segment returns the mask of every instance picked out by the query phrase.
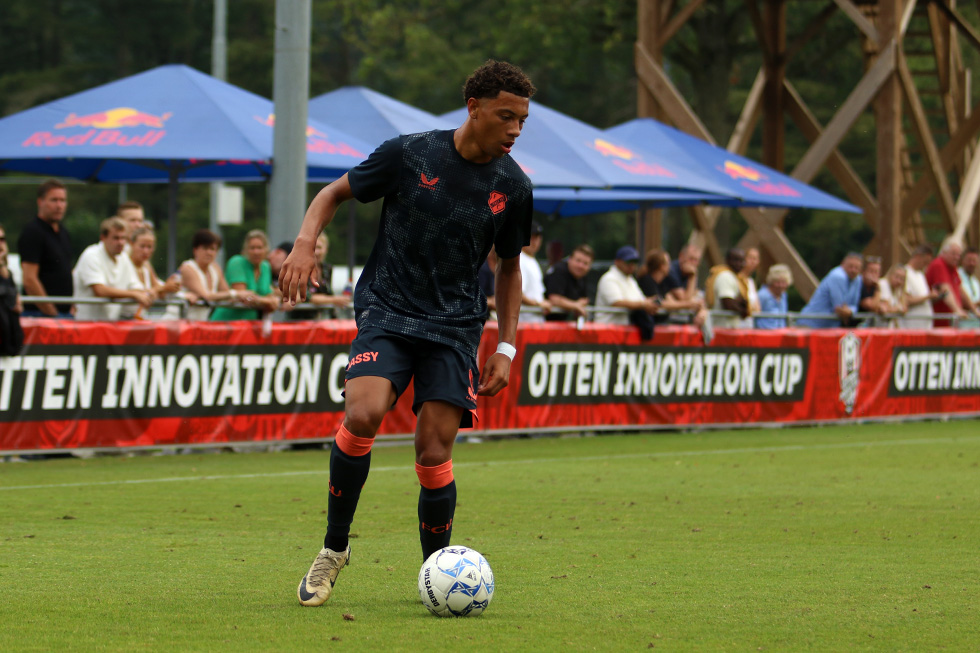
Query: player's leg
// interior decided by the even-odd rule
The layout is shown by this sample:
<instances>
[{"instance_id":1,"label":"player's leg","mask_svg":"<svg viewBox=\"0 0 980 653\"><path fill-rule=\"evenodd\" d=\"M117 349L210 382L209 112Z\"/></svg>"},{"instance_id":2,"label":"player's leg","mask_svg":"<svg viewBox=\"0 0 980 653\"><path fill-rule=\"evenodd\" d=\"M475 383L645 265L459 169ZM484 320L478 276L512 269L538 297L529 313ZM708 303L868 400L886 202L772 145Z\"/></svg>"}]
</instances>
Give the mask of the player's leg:
<instances>
[{"instance_id":1,"label":"player's leg","mask_svg":"<svg viewBox=\"0 0 980 653\"><path fill-rule=\"evenodd\" d=\"M457 496L452 466L452 449L457 433L463 411L462 407L441 401L429 401L423 404L419 412L415 439L416 453L416 471L421 485L418 504L419 530L423 559L450 543Z\"/></svg>"},{"instance_id":2,"label":"player's leg","mask_svg":"<svg viewBox=\"0 0 980 653\"><path fill-rule=\"evenodd\" d=\"M340 571L350 559L349 534L361 492L369 474L371 446L384 416L407 385L411 372L410 355L403 353L404 344L379 330L366 329L359 332L352 346L345 384L345 418L331 446L327 528L323 547L307 574L300 582L298 593L301 604L309 606L319 606L328 599Z\"/></svg>"},{"instance_id":3,"label":"player's leg","mask_svg":"<svg viewBox=\"0 0 980 653\"><path fill-rule=\"evenodd\" d=\"M476 389L480 383L476 359L451 347L431 344L419 348L415 361L415 406L418 416L415 441L416 453L416 469L421 486L418 506L420 542L424 559L433 552L450 544L456 501L456 488L452 466L452 451L459 426L472 426L476 408Z\"/></svg>"}]
</instances>

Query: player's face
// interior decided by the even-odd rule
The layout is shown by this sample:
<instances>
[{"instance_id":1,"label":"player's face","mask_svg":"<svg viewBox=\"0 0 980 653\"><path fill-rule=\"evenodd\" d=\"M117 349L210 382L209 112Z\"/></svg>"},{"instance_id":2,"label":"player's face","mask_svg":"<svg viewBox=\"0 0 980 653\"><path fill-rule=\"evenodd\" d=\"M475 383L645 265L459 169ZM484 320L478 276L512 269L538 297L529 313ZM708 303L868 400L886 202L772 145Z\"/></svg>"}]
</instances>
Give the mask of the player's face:
<instances>
[{"instance_id":1,"label":"player's face","mask_svg":"<svg viewBox=\"0 0 980 653\"><path fill-rule=\"evenodd\" d=\"M37 200L38 210L38 216L46 222L51 223L60 222L63 218L66 212L67 206L67 193L65 189L53 188L46 193L45 196Z\"/></svg>"},{"instance_id":2,"label":"player's face","mask_svg":"<svg viewBox=\"0 0 980 653\"><path fill-rule=\"evenodd\" d=\"M488 158L498 158L510 153L519 135L528 116L529 99L502 90L496 98L486 98L475 100L475 105L470 107L470 114L474 121L479 147Z\"/></svg>"}]
</instances>

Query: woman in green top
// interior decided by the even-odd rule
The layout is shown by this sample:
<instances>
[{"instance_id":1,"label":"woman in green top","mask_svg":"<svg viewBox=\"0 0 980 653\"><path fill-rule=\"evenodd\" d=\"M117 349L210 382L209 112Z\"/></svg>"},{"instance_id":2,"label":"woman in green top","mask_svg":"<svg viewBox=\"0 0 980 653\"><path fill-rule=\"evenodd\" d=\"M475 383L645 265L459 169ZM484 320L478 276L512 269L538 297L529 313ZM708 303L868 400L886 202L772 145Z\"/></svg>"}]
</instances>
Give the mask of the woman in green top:
<instances>
[{"instance_id":1,"label":"woman in green top","mask_svg":"<svg viewBox=\"0 0 980 653\"><path fill-rule=\"evenodd\" d=\"M260 319L263 314L277 310L280 305L280 298L273 286L270 266L267 260L269 249L269 240L262 230L252 230L246 234L241 255L234 256L227 262L225 276L233 291L251 291L252 295L245 295L246 308L226 306L217 306L210 316L210 321L245 320Z\"/></svg>"}]
</instances>

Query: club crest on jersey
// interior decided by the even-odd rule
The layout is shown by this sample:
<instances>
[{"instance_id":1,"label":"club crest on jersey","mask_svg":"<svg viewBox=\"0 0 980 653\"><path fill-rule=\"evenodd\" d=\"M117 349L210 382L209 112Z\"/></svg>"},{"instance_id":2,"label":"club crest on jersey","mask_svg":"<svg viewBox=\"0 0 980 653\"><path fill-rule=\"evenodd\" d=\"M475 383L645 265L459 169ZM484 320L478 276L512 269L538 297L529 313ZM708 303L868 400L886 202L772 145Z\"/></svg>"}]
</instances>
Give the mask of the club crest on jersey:
<instances>
[{"instance_id":1,"label":"club crest on jersey","mask_svg":"<svg viewBox=\"0 0 980 653\"><path fill-rule=\"evenodd\" d=\"M420 176L421 184L419 185L428 188L434 188L439 181L440 177L436 177L429 179L423 171Z\"/></svg>"},{"instance_id":2,"label":"club crest on jersey","mask_svg":"<svg viewBox=\"0 0 980 653\"><path fill-rule=\"evenodd\" d=\"M493 214L498 214L506 209L507 196L504 194L497 191L492 191L489 197L488 204Z\"/></svg>"}]
</instances>

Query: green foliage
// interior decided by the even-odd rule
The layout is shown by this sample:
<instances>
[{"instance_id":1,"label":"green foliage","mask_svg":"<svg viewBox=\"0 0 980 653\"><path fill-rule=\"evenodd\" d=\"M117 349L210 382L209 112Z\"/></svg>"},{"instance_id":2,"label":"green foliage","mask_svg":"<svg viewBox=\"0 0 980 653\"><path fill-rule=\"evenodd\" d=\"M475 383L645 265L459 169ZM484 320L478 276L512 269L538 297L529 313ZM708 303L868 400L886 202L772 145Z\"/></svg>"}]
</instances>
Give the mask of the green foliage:
<instances>
[{"instance_id":1,"label":"green foliage","mask_svg":"<svg viewBox=\"0 0 980 653\"><path fill-rule=\"evenodd\" d=\"M121 457L0 464L0 567L5 595L0 607L2 650L294 650L316 645L325 649L417 651L420 642L476 650L758 650L962 650L980 638L976 539L980 537L977 421L950 422L514 440L455 446L454 457L459 497L452 540L483 552L496 573L496 595L484 616L448 621L429 616L418 599L417 483L412 446L376 447L354 526L352 564L341 573L331 601L318 609L299 607L295 588L320 547L326 522L327 452Z\"/></svg>"}]
</instances>

